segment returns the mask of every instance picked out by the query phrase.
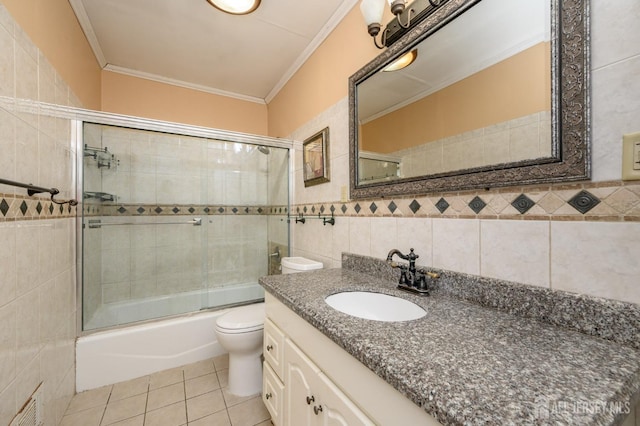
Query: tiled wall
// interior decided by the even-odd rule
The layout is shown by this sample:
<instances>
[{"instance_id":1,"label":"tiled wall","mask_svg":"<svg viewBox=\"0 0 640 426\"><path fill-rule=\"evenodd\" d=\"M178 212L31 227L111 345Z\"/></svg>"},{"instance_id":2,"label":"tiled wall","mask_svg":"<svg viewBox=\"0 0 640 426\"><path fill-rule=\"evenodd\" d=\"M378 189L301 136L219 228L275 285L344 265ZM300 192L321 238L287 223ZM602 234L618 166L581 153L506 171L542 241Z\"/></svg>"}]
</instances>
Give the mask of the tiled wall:
<instances>
[{"instance_id":1,"label":"tiled wall","mask_svg":"<svg viewBox=\"0 0 640 426\"><path fill-rule=\"evenodd\" d=\"M58 424L74 392L75 376L76 294L75 249L75 209L61 211L45 197L28 197L24 189L0 185L0 325L0 424L8 424L39 384L43 381L45 418L47 426ZM75 193L74 178L75 148L71 144L71 127L68 121L41 114L38 110L18 109L16 100L25 99L63 105L80 106L77 98L0 3L0 177L7 179L61 189L60 199L65 199Z\"/></svg>"},{"instance_id":2,"label":"tiled wall","mask_svg":"<svg viewBox=\"0 0 640 426\"><path fill-rule=\"evenodd\" d=\"M330 126L331 182L306 188L302 184L301 153L296 151L295 192L292 210L329 209L333 206L337 215L335 226L323 226L321 221L308 221L304 224L292 224L293 253L322 261L329 266L339 266L341 251L384 258L392 247L406 252L412 246L420 256L418 263L429 266L640 303L640 219L640 184L620 182L622 134L640 131L640 78L640 29L632 18L640 13L640 2L625 0L615 3L592 0L592 128L593 180L584 184L507 188L489 191L437 194L416 198L418 209L411 198L341 202L341 191L348 186L348 104L345 98L294 132L290 137L296 140L303 140L326 126ZM592 209L584 213L579 212L569 201L584 190L577 204ZM441 198L449 204L442 213ZM515 200L524 193L527 199ZM518 208L530 208L522 214Z\"/></svg>"},{"instance_id":3,"label":"tiled wall","mask_svg":"<svg viewBox=\"0 0 640 426\"><path fill-rule=\"evenodd\" d=\"M402 150L388 154L401 159L401 177L408 177L452 171L544 157L548 157L551 153L551 130L550 112L541 112L452 136Z\"/></svg>"}]
</instances>

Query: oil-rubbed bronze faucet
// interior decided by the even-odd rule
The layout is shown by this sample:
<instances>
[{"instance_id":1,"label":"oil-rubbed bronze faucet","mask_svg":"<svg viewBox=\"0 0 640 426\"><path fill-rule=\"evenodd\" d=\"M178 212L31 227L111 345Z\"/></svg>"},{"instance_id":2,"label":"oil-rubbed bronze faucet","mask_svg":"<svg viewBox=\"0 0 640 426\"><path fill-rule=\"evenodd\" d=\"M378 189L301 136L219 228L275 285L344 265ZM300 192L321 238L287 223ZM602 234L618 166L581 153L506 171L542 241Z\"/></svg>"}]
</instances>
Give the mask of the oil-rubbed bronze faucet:
<instances>
[{"instance_id":1,"label":"oil-rubbed bronze faucet","mask_svg":"<svg viewBox=\"0 0 640 426\"><path fill-rule=\"evenodd\" d=\"M412 247L409 254L405 255L401 253L398 249L392 249L388 254L387 261L392 267L401 269L401 274L399 280L398 288L404 290L423 295L429 295L429 292L426 279L425 274L416 270L415 262L419 255L415 254ZM408 266L397 263L393 261L393 255L396 255L402 259L409 262ZM439 277L438 274L431 272L426 273L430 278L435 279Z\"/></svg>"}]
</instances>

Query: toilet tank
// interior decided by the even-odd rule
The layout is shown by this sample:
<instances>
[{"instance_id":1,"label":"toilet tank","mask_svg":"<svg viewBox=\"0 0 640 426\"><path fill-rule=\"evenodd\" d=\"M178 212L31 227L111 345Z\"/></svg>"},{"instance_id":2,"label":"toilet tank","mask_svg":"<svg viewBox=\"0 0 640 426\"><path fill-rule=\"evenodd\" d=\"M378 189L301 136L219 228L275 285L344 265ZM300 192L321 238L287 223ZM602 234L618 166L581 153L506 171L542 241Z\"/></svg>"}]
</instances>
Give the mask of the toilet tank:
<instances>
[{"instance_id":1,"label":"toilet tank","mask_svg":"<svg viewBox=\"0 0 640 426\"><path fill-rule=\"evenodd\" d=\"M281 260L282 274L286 274L302 272L313 270L322 269L324 265L320 262L315 261L302 257L283 257Z\"/></svg>"}]
</instances>

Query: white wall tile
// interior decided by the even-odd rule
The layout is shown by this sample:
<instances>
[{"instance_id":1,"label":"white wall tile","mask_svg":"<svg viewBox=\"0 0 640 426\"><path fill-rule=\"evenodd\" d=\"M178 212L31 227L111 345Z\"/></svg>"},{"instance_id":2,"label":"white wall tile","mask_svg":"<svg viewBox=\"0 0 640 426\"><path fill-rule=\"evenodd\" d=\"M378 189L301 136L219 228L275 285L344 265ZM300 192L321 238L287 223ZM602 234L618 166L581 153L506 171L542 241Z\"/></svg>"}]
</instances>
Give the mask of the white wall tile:
<instances>
[{"instance_id":1,"label":"white wall tile","mask_svg":"<svg viewBox=\"0 0 640 426\"><path fill-rule=\"evenodd\" d=\"M335 225L331 228L332 238L332 257L334 264L341 265L341 257L343 252L349 252L350 248L350 220L346 217L337 217L335 220Z\"/></svg>"},{"instance_id":2,"label":"white wall tile","mask_svg":"<svg viewBox=\"0 0 640 426\"><path fill-rule=\"evenodd\" d=\"M14 40L12 36L12 31L8 31L5 27L0 27L0 96L4 96L13 97L15 92L15 80L14 71L15 59ZM6 9L2 8L3 12L6 12Z\"/></svg>"},{"instance_id":3,"label":"white wall tile","mask_svg":"<svg viewBox=\"0 0 640 426\"><path fill-rule=\"evenodd\" d=\"M551 225L551 282L552 288L631 302L640 303L640 261L640 226L636 223L565 222L553 221Z\"/></svg>"},{"instance_id":4,"label":"white wall tile","mask_svg":"<svg viewBox=\"0 0 640 426\"><path fill-rule=\"evenodd\" d=\"M640 90L640 80L637 75L640 68L640 55L592 72L592 109L593 121L592 162L593 181L615 180L621 178L622 150L622 136L627 133L634 133L640 131L640 99L636 95Z\"/></svg>"},{"instance_id":5,"label":"white wall tile","mask_svg":"<svg viewBox=\"0 0 640 426\"><path fill-rule=\"evenodd\" d=\"M419 255L417 264L423 266L433 266L432 225L432 219L426 218L397 218L397 240L395 248L397 248L403 253L408 253L410 248L414 248L414 252Z\"/></svg>"},{"instance_id":6,"label":"white wall tile","mask_svg":"<svg viewBox=\"0 0 640 426\"><path fill-rule=\"evenodd\" d=\"M3 327L0 327L0 389L7 387L16 377L16 354L15 350L16 344L16 313L15 304L9 304L0 308L0 323Z\"/></svg>"},{"instance_id":7,"label":"white wall tile","mask_svg":"<svg viewBox=\"0 0 640 426\"><path fill-rule=\"evenodd\" d=\"M479 261L480 255L480 242L479 221L466 219L433 219L433 266L438 268L472 274L480 274L480 269Z\"/></svg>"},{"instance_id":8,"label":"white wall tile","mask_svg":"<svg viewBox=\"0 0 640 426\"><path fill-rule=\"evenodd\" d=\"M371 219L367 217L349 217L349 250L351 253L369 256L371 255L371 227L370 225Z\"/></svg>"},{"instance_id":9,"label":"white wall tile","mask_svg":"<svg viewBox=\"0 0 640 426\"><path fill-rule=\"evenodd\" d=\"M617 0L614 7L608 0L592 0L591 5L591 24L592 68L597 69L608 65L640 54L640 30L637 24L640 19L640 3L635 0Z\"/></svg>"},{"instance_id":10,"label":"white wall tile","mask_svg":"<svg viewBox=\"0 0 640 426\"><path fill-rule=\"evenodd\" d=\"M371 229L370 234L370 242L371 246L370 251L370 255L377 258L385 259L389 251L398 247L397 234L397 219L393 217L372 217L370 220L370 225Z\"/></svg>"},{"instance_id":11,"label":"white wall tile","mask_svg":"<svg viewBox=\"0 0 640 426\"><path fill-rule=\"evenodd\" d=\"M548 221L518 221L482 220L480 229L481 239L481 275L489 277L545 287L549 287L549 231L550 226Z\"/></svg>"},{"instance_id":12,"label":"white wall tile","mask_svg":"<svg viewBox=\"0 0 640 426\"><path fill-rule=\"evenodd\" d=\"M0 241L2 241L2 250L0 250L0 271L2 271L0 278L0 306L3 306L12 301L16 298L17 290L16 251L16 230L14 224L10 223L0 223Z\"/></svg>"}]
</instances>

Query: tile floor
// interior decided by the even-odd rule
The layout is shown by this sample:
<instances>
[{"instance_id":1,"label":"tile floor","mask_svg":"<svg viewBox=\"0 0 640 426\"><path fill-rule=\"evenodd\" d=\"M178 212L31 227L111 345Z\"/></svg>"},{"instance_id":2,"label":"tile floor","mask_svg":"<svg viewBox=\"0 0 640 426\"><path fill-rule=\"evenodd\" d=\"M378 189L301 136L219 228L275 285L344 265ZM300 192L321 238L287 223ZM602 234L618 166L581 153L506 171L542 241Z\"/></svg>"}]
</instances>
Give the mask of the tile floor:
<instances>
[{"instance_id":1,"label":"tile floor","mask_svg":"<svg viewBox=\"0 0 640 426\"><path fill-rule=\"evenodd\" d=\"M156 373L140 378L79 393L73 397L59 426L100 426L104 425L131 426L271 426L270 416L262 402L260 395L245 397L239 397L229 394L226 390L228 379L228 355L223 356Z\"/></svg>"}]
</instances>

